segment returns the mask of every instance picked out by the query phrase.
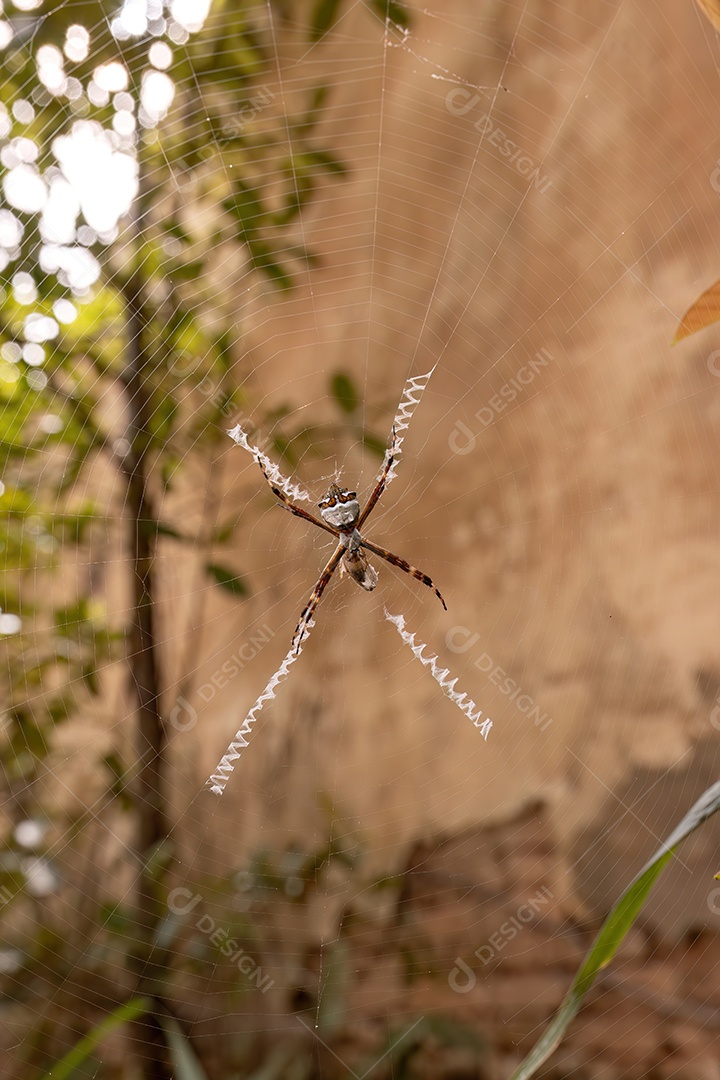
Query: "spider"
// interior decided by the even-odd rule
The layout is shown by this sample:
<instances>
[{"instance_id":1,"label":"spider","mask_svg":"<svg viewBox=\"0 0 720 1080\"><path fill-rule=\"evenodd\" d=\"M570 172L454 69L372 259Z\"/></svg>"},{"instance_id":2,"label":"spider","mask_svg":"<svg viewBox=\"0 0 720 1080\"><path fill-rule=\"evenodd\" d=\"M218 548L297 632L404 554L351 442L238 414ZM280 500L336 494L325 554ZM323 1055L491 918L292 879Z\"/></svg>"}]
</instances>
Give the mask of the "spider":
<instances>
[{"instance_id":1,"label":"spider","mask_svg":"<svg viewBox=\"0 0 720 1080\"><path fill-rule=\"evenodd\" d=\"M384 490L397 452L396 432L393 425L391 447L375 487L361 512L356 493L332 482L326 495L318 504L322 520L295 505L270 478L262 462L258 461L266 480L283 508L336 537L340 542L324 568L300 616L292 641L296 655L324 591L338 566L366 591L372 591L378 583L378 576L364 553L365 549L407 573L433 590L446 611L448 606L430 577L403 559L387 550L364 539L359 531L376 505Z\"/></svg>"}]
</instances>

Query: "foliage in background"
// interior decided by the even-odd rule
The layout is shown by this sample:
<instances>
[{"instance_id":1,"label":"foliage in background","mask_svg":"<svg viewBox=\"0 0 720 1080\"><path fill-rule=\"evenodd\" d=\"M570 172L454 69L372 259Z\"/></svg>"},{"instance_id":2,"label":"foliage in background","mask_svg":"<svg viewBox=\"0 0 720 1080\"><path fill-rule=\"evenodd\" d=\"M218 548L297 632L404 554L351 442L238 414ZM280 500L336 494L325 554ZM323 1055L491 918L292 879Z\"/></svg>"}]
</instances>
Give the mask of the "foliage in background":
<instances>
[{"instance_id":1,"label":"foliage in background","mask_svg":"<svg viewBox=\"0 0 720 1080\"><path fill-rule=\"evenodd\" d=\"M234 366L242 356L235 289L223 279L225 264L239 265L264 288L287 288L312 255L288 235L321 176L343 176L343 164L313 142L323 88L312 91L307 109L297 119L283 116L270 90L241 122L256 76L267 67L266 32L251 23L250 9L216 2L201 33L191 35L172 19L130 39L104 17L103 4L60 5L11 20L15 36L5 49L5 66L12 74L4 88L3 190L0 254L9 283L0 306L0 432L5 585L0 601L7 631L22 625L23 631L6 635L9 741L32 747L41 754L10 754L5 763L17 790L34 777L45 746L44 728L68 715L77 688L97 692L96 672L118 635L107 628L101 590L93 590L87 572L72 584L70 599L43 626L37 600L70 545L108 539L107 505L98 505L89 468L98 457L120 477L142 456L148 486L158 491L171 487L191 449L197 453L223 439L227 418L241 403ZM140 185L131 227L113 224L99 233L95 208L74 208L61 162L67 137L94 142L128 178L127 192ZM145 337L141 428L133 432L131 412L140 394L130 380L128 354ZM149 520L144 527L171 540L187 540L167 523ZM175 95L167 118L151 104L154 94ZM59 236L56 218L61 200L68 202L66 235ZM172 45L176 56L164 70Z\"/></svg>"},{"instance_id":2,"label":"foliage in background","mask_svg":"<svg viewBox=\"0 0 720 1080\"><path fill-rule=\"evenodd\" d=\"M294 117L271 86L274 58L268 9L216 0L202 26L176 16L183 6L149 3L144 17L136 5L23 3L0 20L4 82L0 121L0 268L7 285L0 292L0 538L4 572L0 604L2 725L0 755L15 830L2 851L0 883L11 945L1 954L9 991L32 1011L64 981L110 973L108 1008L133 991L123 969L127 949L144 945L131 920L119 936L106 885L74 871L90 858L117 812L133 807L141 820L134 845L143 865L140 914L146 937L158 921L163 867L163 797L160 788L164 748L153 622L155 595L153 565L159 544L206 544L209 550L232 539L232 525L196 537L161 519L157 509L190 458L212 457L243 397L238 387L245 377L238 293L288 290L316 258L298 239L297 220L321 183L341 181L347 170L316 135L328 91L313 86ZM46 765L55 726L73 714L104 709L102 667L126 656L138 697L139 763L113 751L97 763L105 793L61 838L65 883L52 853L59 841L48 816ZM66 1022L47 1010L25 1042L25 1068L41 1067L67 1039ZM294 461L323 433L280 416L269 416L277 449ZM209 557L208 580L243 600L251 585ZM108 591L118 573L126 575L128 621L111 620ZM349 412L346 385L329 389L342 417ZM73 926L52 910L57 901L78 912ZM135 961L143 971L154 944L148 938ZM90 158L105 159L104 174L93 182ZM129 800L128 778L141 781Z\"/></svg>"}]
</instances>

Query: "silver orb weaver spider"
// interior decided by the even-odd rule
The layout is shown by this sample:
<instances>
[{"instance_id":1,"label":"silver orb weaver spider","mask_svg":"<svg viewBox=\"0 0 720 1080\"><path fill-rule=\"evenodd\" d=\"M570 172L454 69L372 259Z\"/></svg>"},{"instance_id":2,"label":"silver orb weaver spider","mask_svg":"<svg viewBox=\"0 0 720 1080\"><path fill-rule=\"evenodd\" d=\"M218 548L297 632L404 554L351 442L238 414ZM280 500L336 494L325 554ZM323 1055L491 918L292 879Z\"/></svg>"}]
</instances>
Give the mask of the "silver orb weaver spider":
<instances>
[{"instance_id":1,"label":"silver orb weaver spider","mask_svg":"<svg viewBox=\"0 0 720 1080\"><path fill-rule=\"evenodd\" d=\"M398 445L395 427L393 424L391 446L379 478L362 511L355 492L332 483L326 495L318 504L322 520L295 505L271 479L262 461L258 462L267 482L283 508L336 537L340 542L324 568L302 612L293 636L292 645L297 654L306 631L324 592L338 566L366 591L372 591L378 583L378 574L370 564L363 548L407 573L433 590L446 611L447 606L441 594L429 576L395 554L362 538L360 530L383 494L389 474L396 457Z\"/></svg>"}]
</instances>

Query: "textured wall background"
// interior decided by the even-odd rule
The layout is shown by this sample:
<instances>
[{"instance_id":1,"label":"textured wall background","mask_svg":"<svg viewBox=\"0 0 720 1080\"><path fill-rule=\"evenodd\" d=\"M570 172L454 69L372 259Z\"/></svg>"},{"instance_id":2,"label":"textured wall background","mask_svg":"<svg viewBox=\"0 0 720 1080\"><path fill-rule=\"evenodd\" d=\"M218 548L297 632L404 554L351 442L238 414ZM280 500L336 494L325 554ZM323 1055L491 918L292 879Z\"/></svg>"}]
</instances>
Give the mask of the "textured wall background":
<instances>
[{"instance_id":1,"label":"textured wall background","mask_svg":"<svg viewBox=\"0 0 720 1080\"><path fill-rule=\"evenodd\" d=\"M414 836L510 818L530 802L546 801L559 833L570 836L592 819L612 788L639 765L662 769L679 763L699 735L714 735L697 672L714 672L719 622L715 420L720 404L720 381L711 364L714 330L672 350L669 342L683 309L717 274L716 222L720 198L711 181L718 146L713 41L693 9L661 4L638 3L528 4L522 19L513 5L462 6L419 12L408 45L385 48L381 28L355 8L309 57L288 31L280 66L289 87L322 74L331 86L323 133L351 168L346 181L329 185L304 222L304 238L322 257L309 289L280 300L259 296L250 328L251 396L322 416L327 371L352 371L366 394L368 425L384 437L405 377L441 361L415 419L400 474L368 534L432 572L449 601L448 615L386 567L375 595L334 582L305 653L273 709L265 712L222 803L200 797L192 812L205 829L242 818L244 827L217 841L224 861L228 844L252 845L272 820L281 839L307 831L318 789L333 793L338 810L360 821L381 862L391 861ZM271 505L252 462L228 442L215 481L224 514L242 513L236 564L253 575L257 595L239 608L214 595L208 599L201 638L203 685L237 645L268 625L277 636L203 711L200 725L176 739L177 767L199 784L281 657L325 551L321 540ZM381 616L382 604L405 611L421 638L442 647L449 631L470 647L448 656L461 684L496 721L487 746L422 673ZM376 464L340 437L323 460L303 460L301 478L320 497L337 460L346 479L368 487ZM552 722L540 728L488 679L490 657ZM516 378L538 354L544 362L503 412L487 404ZM539 170L530 180L502 155L503 137L512 139ZM170 596L187 569L180 559L167 575Z\"/></svg>"}]
</instances>

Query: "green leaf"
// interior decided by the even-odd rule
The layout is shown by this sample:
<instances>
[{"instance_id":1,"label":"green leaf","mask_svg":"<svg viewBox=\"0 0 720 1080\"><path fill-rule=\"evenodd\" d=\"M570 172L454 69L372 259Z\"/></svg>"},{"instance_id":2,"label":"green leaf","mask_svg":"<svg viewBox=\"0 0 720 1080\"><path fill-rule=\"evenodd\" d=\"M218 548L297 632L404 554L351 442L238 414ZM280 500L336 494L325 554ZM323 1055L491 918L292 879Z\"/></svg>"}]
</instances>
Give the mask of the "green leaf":
<instances>
[{"instance_id":1,"label":"green leaf","mask_svg":"<svg viewBox=\"0 0 720 1080\"><path fill-rule=\"evenodd\" d=\"M219 544L227 543L233 536L238 524L238 518L218 525L211 533L212 543Z\"/></svg>"},{"instance_id":2,"label":"green leaf","mask_svg":"<svg viewBox=\"0 0 720 1080\"><path fill-rule=\"evenodd\" d=\"M99 519L93 503L86 503L82 509L73 513L56 512L48 516L47 523L48 532L63 543L80 544L84 541L86 529L92 522Z\"/></svg>"},{"instance_id":3,"label":"green leaf","mask_svg":"<svg viewBox=\"0 0 720 1080\"><path fill-rule=\"evenodd\" d=\"M276 259L274 255L266 245L254 241L248 243L251 260L254 266L277 284L279 288L286 290L290 289L293 283L291 277L288 273Z\"/></svg>"},{"instance_id":4,"label":"green leaf","mask_svg":"<svg viewBox=\"0 0 720 1080\"><path fill-rule=\"evenodd\" d=\"M316 167L338 175L347 175L349 170L343 161L326 151L320 150L313 150L300 155L300 159L304 165Z\"/></svg>"},{"instance_id":5,"label":"green leaf","mask_svg":"<svg viewBox=\"0 0 720 1080\"><path fill-rule=\"evenodd\" d=\"M362 438L363 445L372 453L382 459L385 457L387 446L386 442L369 432L365 432Z\"/></svg>"},{"instance_id":6,"label":"green leaf","mask_svg":"<svg viewBox=\"0 0 720 1080\"><path fill-rule=\"evenodd\" d=\"M254 188L250 187L239 181L234 186L234 195L224 201L223 205L239 222L246 235L250 235L256 232L266 218L266 212Z\"/></svg>"},{"instance_id":7,"label":"green leaf","mask_svg":"<svg viewBox=\"0 0 720 1080\"><path fill-rule=\"evenodd\" d=\"M610 912L586 957L557 1013L537 1044L512 1075L511 1080L529 1080L557 1047L599 972L609 964L641 909L656 880L665 866L672 858L680 842L720 809L720 781L705 791L641 871Z\"/></svg>"},{"instance_id":8,"label":"green leaf","mask_svg":"<svg viewBox=\"0 0 720 1080\"><path fill-rule=\"evenodd\" d=\"M318 267L323 264L321 258L314 252L302 246L293 246L287 249L288 254L310 267Z\"/></svg>"},{"instance_id":9,"label":"green leaf","mask_svg":"<svg viewBox=\"0 0 720 1080\"><path fill-rule=\"evenodd\" d=\"M226 331L218 336L215 340L214 345L219 361L224 371L229 371L232 366L234 358L233 353L234 343L235 339L230 331Z\"/></svg>"},{"instance_id":10,"label":"green leaf","mask_svg":"<svg viewBox=\"0 0 720 1080\"><path fill-rule=\"evenodd\" d=\"M161 229L169 235L185 244L190 243L190 236L181 224L175 218L171 218L161 224Z\"/></svg>"},{"instance_id":11,"label":"green leaf","mask_svg":"<svg viewBox=\"0 0 720 1080\"><path fill-rule=\"evenodd\" d=\"M353 413L358 407L360 400L359 394L353 381L348 375L342 372L336 372L331 376L330 383L330 391L333 397L343 412L348 413Z\"/></svg>"},{"instance_id":12,"label":"green leaf","mask_svg":"<svg viewBox=\"0 0 720 1080\"><path fill-rule=\"evenodd\" d=\"M310 41L317 41L329 30L336 21L341 4L341 0L319 0L316 4L311 18L310 33Z\"/></svg>"},{"instance_id":13,"label":"green leaf","mask_svg":"<svg viewBox=\"0 0 720 1080\"><path fill-rule=\"evenodd\" d=\"M408 29L412 26L410 13L404 5L396 0L372 0L372 6L381 18L403 29Z\"/></svg>"},{"instance_id":14,"label":"green leaf","mask_svg":"<svg viewBox=\"0 0 720 1080\"><path fill-rule=\"evenodd\" d=\"M215 563L206 563L206 570L214 579L219 586L237 597L245 597L249 595L250 591L244 580L231 569Z\"/></svg>"},{"instance_id":15,"label":"green leaf","mask_svg":"<svg viewBox=\"0 0 720 1080\"><path fill-rule=\"evenodd\" d=\"M150 1011L153 1005L149 998L136 997L117 1008L83 1038L44 1076L42 1080L67 1080L86 1060L107 1035L123 1024L132 1020ZM200 1073L201 1080L205 1080Z\"/></svg>"},{"instance_id":16,"label":"green leaf","mask_svg":"<svg viewBox=\"0 0 720 1080\"><path fill-rule=\"evenodd\" d=\"M160 521L154 522L155 528L155 532L157 536L164 536L183 543L194 543L192 538L182 534L173 527Z\"/></svg>"},{"instance_id":17,"label":"green leaf","mask_svg":"<svg viewBox=\"0 0 720 1080\"><path fill-rule=\"evenodd\" d=\"M323 966L323 976L320 988L317 1025L326 1036L335 1034L340 1030L347 1015L347 999L351 976L351 964L347 945L342 941L337 941L326 950Z\"/></svg>"},{"instance_id":18,"label":"green leaf","mask_svg":"<svg viewBox=\"0 0 720 1080\"><path fill-rule=\"evenodd\" d=\"M208 1080L207 1074L202 1067L191 1045L176 1020L172 1017L158 1012L155 1017L163 1032L170 1051L174 1070L175 1080Z\"/></svg>"},{"instance_id":19,"label":"green leaf","mask_svg":"<svg viewBox=\"0 0 720 1080\"><path fill-rule=\"evenodd\" d=\"M196 280L207 269L204 260L194 261L195 262L180 263L170 271L166 271L171 279L183 282Z\"/></svg>"},{"instance_id":20,"label":"green leaf","mask_svg":"<svg viewBox=\"0 0 720 1080\"><path fill-rule=\"evenodd\" d=\"M297 126L300 131L305 132L309 131L313 128L320 118L329 93L329 87L326 85L320 85L314 89L307 112L303 118Z\"/></svg>"},{"instance_id":21,"label":"green leaf","mask_svg":"<svg viewBox=\"0 0 720 1080\"><path fill-rule=\"evenodd\" d=\"M273 223L278 226L286 225L296 217L306 202L310 200L315 188L315 180L311 172L303 171L298 169L294 176L290 174L291 186L291 191L283 208L274 215Z\"/></svg>"}]
</instances>

